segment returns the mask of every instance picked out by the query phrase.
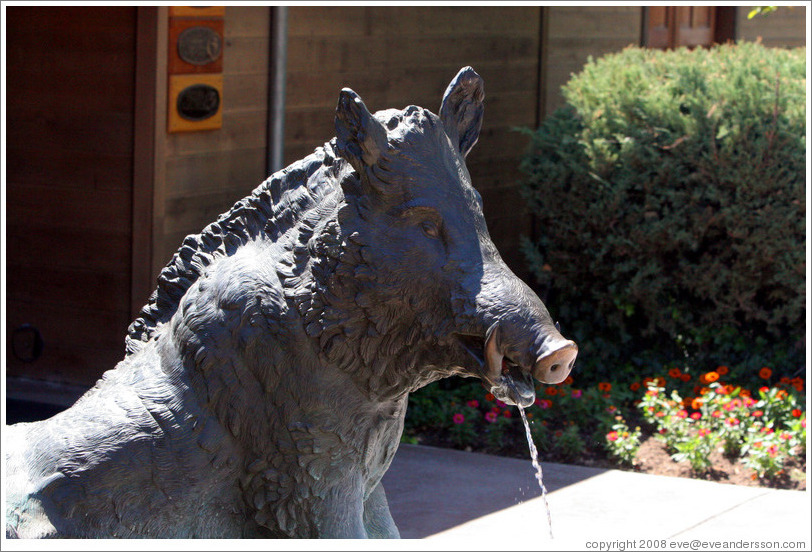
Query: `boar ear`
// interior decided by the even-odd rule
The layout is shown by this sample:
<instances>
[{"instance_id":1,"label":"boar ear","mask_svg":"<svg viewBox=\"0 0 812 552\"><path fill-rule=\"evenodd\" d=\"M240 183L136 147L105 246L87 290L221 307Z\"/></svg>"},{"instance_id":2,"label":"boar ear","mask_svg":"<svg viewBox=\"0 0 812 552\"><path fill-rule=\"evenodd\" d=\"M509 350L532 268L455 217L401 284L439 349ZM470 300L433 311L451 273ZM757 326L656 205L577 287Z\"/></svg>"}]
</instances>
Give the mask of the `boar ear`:
<instances>
[{"instance_id":1,"label":"boar ear","mask_svg":"<svg viewBox=\"0 0 812 552\"><path fill-rule=\"evenodd\" d=\"M338 152L363 176L366 172L365 168L374 165L385 152L388 147L387 133L384 127L369 111L359 96L352 89L345 88L340 91L336 112L335 123Z\"/></svg>"},{"instance_id":2,"label":"boar ear","mask_svg":"<svg viewBox=\"0 0 812 552\"><path fill-rule=\"evenodd\" d=\"M484 108L484 80L470 67L465 67L459 71L446 90L442 102L440 110L440 118L449 136L458 146L460 153L465 157L475 144L478 139L482 123Z\"/></svg>"}]
</instances>

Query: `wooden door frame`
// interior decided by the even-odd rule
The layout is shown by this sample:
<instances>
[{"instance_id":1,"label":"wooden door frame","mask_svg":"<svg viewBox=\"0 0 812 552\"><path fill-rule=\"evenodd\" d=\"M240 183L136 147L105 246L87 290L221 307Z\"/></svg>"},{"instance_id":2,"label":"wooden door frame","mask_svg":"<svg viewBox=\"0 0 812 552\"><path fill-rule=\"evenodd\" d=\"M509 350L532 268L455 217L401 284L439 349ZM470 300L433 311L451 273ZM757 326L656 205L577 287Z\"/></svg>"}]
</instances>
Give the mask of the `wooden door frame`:
<instances>
[{"instance_id":1,"label":"wooden door frame","mask_svg":"<svg viewBox=\"0 0 812 552\"><path fill-rule=\"evenodd\" d=\"M152 292L153 284L152 266L154 242L153 218L155 187L156 104L156 93L158 85L159 36L159 7L139 6L137 10L134 115L133 181L132 190L132 229L130 311L132 320L136 317Z\"/></svg>"}]
</instances>

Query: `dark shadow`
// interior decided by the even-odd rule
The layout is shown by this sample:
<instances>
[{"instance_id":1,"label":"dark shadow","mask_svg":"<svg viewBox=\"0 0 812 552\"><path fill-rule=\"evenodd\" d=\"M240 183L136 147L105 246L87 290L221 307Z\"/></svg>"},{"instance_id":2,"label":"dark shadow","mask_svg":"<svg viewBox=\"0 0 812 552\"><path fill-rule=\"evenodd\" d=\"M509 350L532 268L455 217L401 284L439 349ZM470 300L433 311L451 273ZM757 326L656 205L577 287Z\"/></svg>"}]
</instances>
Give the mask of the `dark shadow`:
<instances>
[{"instance_id":1,"label":"dark shadow","mask_svg":"<svg viewBox=\"0 0 812 552\"><path fill-rule=\"evenodd\" d=\"M541 492L529 456L526 460L417 445L401 445L383 481L391 512L403 538L423 538L478 518L541 496ZM545 486L549 494L567 486L604 473L602 469L542 462Z\"/></svg>"},{"instance_id":2,"label":"dark shadow","mask_svg":"<svg viewBox=\"0 0 812 552\"><path fill-rule=\"evenodd\" d=\"M6 423L9 425L21 422L31 422L43 420L51 417L66 409L66 406L30 401L7 398L5 407L6 415Z\"/></svg>"}]
</instances>

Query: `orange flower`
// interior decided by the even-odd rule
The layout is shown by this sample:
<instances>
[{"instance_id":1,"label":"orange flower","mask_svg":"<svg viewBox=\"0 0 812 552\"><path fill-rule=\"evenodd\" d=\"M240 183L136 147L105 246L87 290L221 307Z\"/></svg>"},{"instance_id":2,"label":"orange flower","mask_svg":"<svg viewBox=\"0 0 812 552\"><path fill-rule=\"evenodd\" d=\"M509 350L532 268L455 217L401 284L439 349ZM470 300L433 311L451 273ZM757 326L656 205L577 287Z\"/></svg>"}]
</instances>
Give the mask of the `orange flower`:
<instances>
[{"instance_id":1,"label":"orange flower","mask_svg":"<svg viewBox=\"0 0 812 552\"><path fill-rule=\"evenodd\" d=\"M666 383L666 381L664 377L658 377L654 380L659 387L665 387Z\"/></svg>"},{"instance_id":2,"label":"orange flower","mask_svg":"<svg viewBox=\"0 0 812 552\"><path fill-rule=\"evenodd\" d=\"M639 382L632 382L634 383L630 384L630 390L633 391L637 391L640 389L641 385Z\"/></svg>"},{"instance_id":3,"label":"orange flower","mask_svg":"<svg viewBox=\"0 0 812 552\"><path fill-rule=\"evenodd\" d=\"M568 376L564 381L564 384L571 385L574 381L573 377L572 376Z\"/></svg>"},{"instance_id":4,"label":"orange flower","mask_svg":"<svg viewBox=\"0 0 812 552\"><path fill-rule=\"evenodd\" d=\"M717 367L716 372L721 376L725 375L729 373L729 370L727 366L721 366Z\"/></svg>"},{"instance_id":5,"label":"orange flower","mask_svg":"<svg viewBox=\"0 0 812 552\"><path fill-rule=\"evenodd\" d=\"M720 378L718 373L714 371L710 371L702 376L703 380L704 378L704 383L708 384L716 381Z\"/></svg>"},{"instance_id":6,"label":"orange flower","mask_svg":"<svg viewBox=\"0 0 812 552\"><path fill-rule=\"evenodd\" d=\"M700 395L704 395L708 393L710 390L710 388L706 387L702 387L700 390Z\"/></svg>"},{"instance_id":7,"label":"orange flower","mask_svg":"<svg viewBox=\"0 0 812 552\"><path fill-rule=\"evenodd\" d=\"M799 377L798 377L791 379L791 383L794 388L799 392L803 392L804 386L804 380Z\"/></svg>"},{"instance_id":8,"label":"orange flower","mask_svg":"<svg viewBox=\"0 0 812 552\"><path fill-rule=\"evenodd\" d=\"M787 397L789 395L788 394L785 390L781 389L777 391L776 396L777 399L783 399Z\"/></svg>"},{"instance_id":9,"label":"orange flower","mask_svg":"<svg viewBox=\"0 0 812 552\"><path fill-rule=\"evenodd\" d=\"M750 390L745 389L741 389L739 394L743 397L751 397L751 393Z\"/></svg>"},{"instance_id":10,"label":"orange flower","mask_svg":"<svg viewBox=\"0 0 812 552\"><path fill-rule=\"evenodd\" d=\"M772 370L768 367L764 367L760 369L758 374L760 378L764 379L766 380L770 378L772 374Z\"/></svg>"},{"instance_id":11,"label":"orange flower","mask_svg":"<svg viewBox=\"0 0 812 552\"><path fill-rule=\"evenodd\" d=\"M695 410L699 410L701 407L702 403L702 399L697 397L698 398L693 398L691 402L691 407Z\"/></svg>"},{"instance_id":12,"label":"orange flower","mask_svg":"<svg viewBox=\"0 0 812 552\"><path fill-rule=\"evenodd\" d=\"M548 395L553 396L557 394L558 392L556 388L552 387L548 387L545 389L545 393Z\"/></svg>"},{"instance_id":13,"label":"orange flower","mask_svg":"<svg viewBox=\"0 0 812 552\"><path fill-rule=\"evenodd\" d=\"M598 384L598 388L600 391L607 392L611 391L611 383L605 382L601 382Z\"/></svg>"}]
</instances>

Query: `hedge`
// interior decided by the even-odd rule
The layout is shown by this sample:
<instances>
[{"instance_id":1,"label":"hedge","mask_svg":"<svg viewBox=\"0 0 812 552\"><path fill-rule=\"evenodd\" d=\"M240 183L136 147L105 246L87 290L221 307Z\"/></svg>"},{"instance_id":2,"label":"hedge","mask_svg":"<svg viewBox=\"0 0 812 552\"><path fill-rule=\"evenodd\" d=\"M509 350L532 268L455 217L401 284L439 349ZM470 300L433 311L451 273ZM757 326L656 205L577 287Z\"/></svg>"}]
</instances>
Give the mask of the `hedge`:
<instances>
[{"instance_id":1,"label":"hedge","mask_svg":"<svg viewBox=\"0 0 812 552\"><path fill-rule=\"evenodd\" d=\"M768 365L787 376L802 375L805 356L805 85L806 49L769 49L753 42L707 49L660 51L632 47L587 63L563 88L566 105L549 116L531 135L531 143L521 165L523 194L538 223L537 238L524 238L524 251L543 297L568 334L579 340L581 372L598 381L624 370L657 369L664 364L725 364L748 373L758 364Z\"/></svg>"}]
</instances>

